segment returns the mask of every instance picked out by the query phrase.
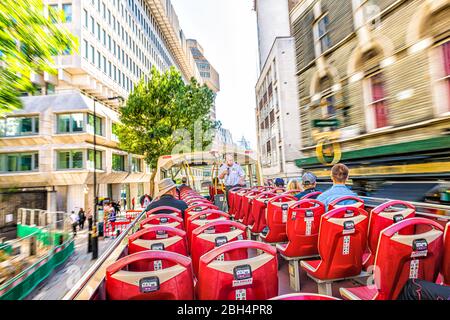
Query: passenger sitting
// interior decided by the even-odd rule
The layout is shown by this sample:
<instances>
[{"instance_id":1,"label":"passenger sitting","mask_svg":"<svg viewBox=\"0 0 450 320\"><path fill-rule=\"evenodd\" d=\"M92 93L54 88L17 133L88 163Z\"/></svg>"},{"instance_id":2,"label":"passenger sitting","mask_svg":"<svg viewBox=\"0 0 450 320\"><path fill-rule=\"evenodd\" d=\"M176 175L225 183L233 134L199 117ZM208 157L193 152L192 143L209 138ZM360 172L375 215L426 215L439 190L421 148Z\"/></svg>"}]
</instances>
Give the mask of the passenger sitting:
<instances>
[{"instance_id":1,"label":"passenger sitting","mask_svg":"<svg viewBox=\"0 0 450 320\"><path fill-rule=\"evenodd\" d=\"M279 188L284 188L285 184L284 179L282 178L276 178L275 181L275 186Z\"/></svg>"},{"instance_id":2,"label":"passenger sitting","mask_svg":"<svg viewBox=\"0 0 450 320\"><path fill-rule=\"evenodd\" d=\"M302 183L303 189L304 191L295 195L295 197L299 200L305 196L310 193L317 192L316 185L317 178L314 174L310 172L306 172L302 177Z\"/></svg>"},{"instance_id":3,"label":"passenger sitting","mask_svg":"<svg viewBox=\"0 0 450 320\"><path fill-rule=\"evenodd\" d=\"M176 185L171 178L167 178L160 181L158 185L159 192L156 196L156 200L150 203L145 210L146 212L159 207L167 206L175 208L181 210L182 217L184 218L184 211L189 207L184 201L176 199L177 196ZM162 210L156 213L160 214L167 213L171 213L170 210Z\"/></svg>"},{"instance_id":4,"label":"passenger sitting","mask_svg":"<svg viewBox=\"0 0 450 320\"><path fill-rule=\"evenodd\" d=\"M303 190L303 189L300 183L297 179L293 179L291 180L290 180L287 186L287 191L299 190Z\"/></svg>"},{"instance_id":5,"label":"passenger sitting","mask_svg":"<svg viewBox=\"0 0 450 320\"><path fill-rule=\"evenodd\" d=\"M328 208L328 205L333 201L339 198L346 196L357 196L357 194L350 190L346 185L348 178L349 174L349 170L347 166L343 164L335 164L331 170L331 178L333 182L333 186L322 194L318 196L317 200L321 202ZM352 200L344 201L340 205L350 205L354 203L353 199Z\"/></svg>"}]
</instances>

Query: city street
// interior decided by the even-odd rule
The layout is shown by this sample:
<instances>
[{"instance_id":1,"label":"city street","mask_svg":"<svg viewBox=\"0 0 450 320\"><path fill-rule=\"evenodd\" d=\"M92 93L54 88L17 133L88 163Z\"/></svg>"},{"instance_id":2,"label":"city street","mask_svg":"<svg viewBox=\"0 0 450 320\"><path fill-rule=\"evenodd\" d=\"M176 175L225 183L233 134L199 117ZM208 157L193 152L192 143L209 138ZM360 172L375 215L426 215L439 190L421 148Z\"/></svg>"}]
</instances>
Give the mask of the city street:
<instances>
[{"instance_id":1,"label":"city street","mask_svg":"<svg viewBox=\"0 0 450 320\"><path fill-rule=\"evenodd\" d=\"M88 231L86 227L84 230L78 232L75 238L75 251L65 263L54 271L50 276L36 287L31 294L26 297L26 300L60 300L76 283L95 261L96 260L92 260L92 253L87 253ZM100 238L98 243L99 247L99 256L104 252L109 245L113 242L114 238Z\"/></svg>"}]
</instances>

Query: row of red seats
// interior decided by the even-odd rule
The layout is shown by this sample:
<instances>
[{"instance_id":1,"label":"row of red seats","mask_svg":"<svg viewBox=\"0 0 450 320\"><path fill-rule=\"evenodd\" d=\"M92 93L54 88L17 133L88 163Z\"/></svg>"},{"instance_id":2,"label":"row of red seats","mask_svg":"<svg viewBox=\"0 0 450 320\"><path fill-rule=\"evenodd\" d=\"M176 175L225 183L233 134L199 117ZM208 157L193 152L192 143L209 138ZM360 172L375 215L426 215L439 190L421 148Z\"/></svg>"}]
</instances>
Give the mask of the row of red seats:
<instances>
[{"instance_id":1,"label":"row of red seats","mask_svg":"<svg viewBox=\"0 0 450 320\"><path fill-rule=\"evenodd\" d=\"M428 219L410 220L415 215L415 208L410 204L399 201L391 201L372 210L370 215L363 209L364 201L354 197L343 197L331 203L327 214L324 206L316 200L309 199L298 201L288 194L277 195L272 192L258 192L260 190L234 189L231 195L231 204L235 218L248 223L249 213L265 211L265 222L269 230L266 234L261 234L261 238L267 242L283 242L287 240L287 244L277 244L277 248L282 255L289 258L307 258L318 255L321 260L303 261L302 266L310 275L321 280L328 280L352 277L360 274L364 264L365 270L371 266L378 272L373 275L376 279L383 278L383 293L379 294L375 285L372 297L368 294L363 298L394 299L409 277L398 278L404 268L412 271L410 276L435 282L441 266L445 284L449 284L449 253L450 247L446 247L444 260L440 262L444 254L442 226ZM405 256L411 256L415 245L425 237L425 241L434 240L426 245L430 251L427 259L407 259L415 262L398 262L395 269L384 267L383 263L393 260L390 256L393 251L396 258L400 256L395 244L396 240L377 256L377 252L384 234L390 232L386 228L405 219L409 221L402 224L399 234L407 238L411 243L407 246ZM414 268L423 269L422 264L434 266L433 272L415 274ZM346 200L355 200L355 205L343 207L339 204ZM388 210L399 205L405 206L404 210ZM427 227L432 230L415 234L415 229L424 231ZM254 231L254 225L249 225L250 230ZM367 287L359 290L367 291ZM405 247L404 239L401 246ZM431 235L432 239L426 239Z\"/></svg>"},{"instance_id":2,"label":"row of red seats","mask_svg":"<svg viewBox=\"0 0 450 320\"><path fill-rule=\"evenodd\" d=\"M209 203L192 192L182 192L182 198L191 205L186 212L186 220L181 219L180 211L169 209L173 214L155 214L160 210L165 210L169 208L158 208L149 212L147 218L140 223L141 230L129 237L128 256L107 267L106 282L106 291L109 299L192 299L196 297L200 299L266 299L275 297L278 293L277 258L275 249L269 245L253 241L246 241L245 225L230 220L228 215L217 210ZM249 249L258 249L265 253L254 257L248 257ZM312 296L312 300L324 297ZM298 299L305 299L304 295ZM190 251L191 258L187 257Z\"/></svg>"}]
</instances>

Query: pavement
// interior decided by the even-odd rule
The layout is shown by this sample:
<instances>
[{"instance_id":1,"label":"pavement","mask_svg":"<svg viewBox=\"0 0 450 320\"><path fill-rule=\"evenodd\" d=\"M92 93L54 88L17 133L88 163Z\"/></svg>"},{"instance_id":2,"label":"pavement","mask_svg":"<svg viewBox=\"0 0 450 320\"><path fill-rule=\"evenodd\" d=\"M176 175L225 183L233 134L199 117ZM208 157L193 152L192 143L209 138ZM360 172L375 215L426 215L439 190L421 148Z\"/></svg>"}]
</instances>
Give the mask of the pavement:
<instances>
[{"instance_id":1,"label":"pavement","mask_svg":"<svg viewBox=\"0 0 450 320\"><path fill-rule=\"evenodd\" d=\"M95 261L96 260L92 260L92 253L87 253L88 233L87 226L85 229L77 232L75 239L75 247L74 252L63 265L54 270L52 274L35 288L24 300L60 300L76 283ZM109 238L99 238L98 244L99 248L98 257L110 246L115 239Z\"/></svg>"}]
</instances>

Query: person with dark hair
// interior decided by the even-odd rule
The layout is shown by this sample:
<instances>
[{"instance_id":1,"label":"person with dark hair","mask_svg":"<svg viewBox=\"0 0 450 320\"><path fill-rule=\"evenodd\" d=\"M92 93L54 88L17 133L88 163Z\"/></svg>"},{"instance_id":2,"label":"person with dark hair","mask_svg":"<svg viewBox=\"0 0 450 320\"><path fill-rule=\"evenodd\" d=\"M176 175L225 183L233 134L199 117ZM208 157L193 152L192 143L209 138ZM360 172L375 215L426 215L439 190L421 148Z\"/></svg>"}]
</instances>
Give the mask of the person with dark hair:
<instances>
[{"instance_id":1,"label":"person with dark hair","mask_svg":"<svg viewBox=\"0 0 450 320\"><path fill-rule=\"evenodd\" d=\"M79 220L79 224L80 230L83 230L84 229L84 225L86 218L85 212L84 212L83 208L80 208L79 213L78 211Z\"/></svg>"},{"instance_id":2,"label":"person with dark hair","mask_svg":"<svg viewBox=\"0 0 450 320\"><path fill-rule=\"evenodd\" d=\"M339 198L346 196L358 196L355 192L351 191L346 185L349 175L349 170L347 166L343 164L335 164L331 170L331 178L333 182L333 186L329 189L318 196L317 200L321 202L325 205L325 208L328 208L328 205L333 201ZM340 204L344 205L348 205L354 203L353 199L348 201L344 201Z\"/></svg>"},{"instance_id":3,"label":"person with dark hair","mask_svg":"<svg viewBox=\"0 0 450 320\"><path fill-rule=\"evenodd\" d=\"M188 183L187 178L188 177L182 177L181 182L180 188L181 187L186 187L187 185L187 181Z\"/></svg>"},{"instance_id":4,"label":"person with dark hair","mask_svg":"<svg viewBox=\"0 0 450 320\"><path fill-rule=\"evenodd\" d=\"M276 178L275 181L275 186L279 188L284 188L285 184L285 182L283 178Z\"/></svg>"}]
</instances>

